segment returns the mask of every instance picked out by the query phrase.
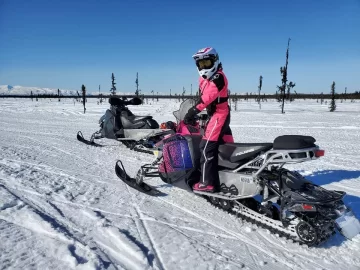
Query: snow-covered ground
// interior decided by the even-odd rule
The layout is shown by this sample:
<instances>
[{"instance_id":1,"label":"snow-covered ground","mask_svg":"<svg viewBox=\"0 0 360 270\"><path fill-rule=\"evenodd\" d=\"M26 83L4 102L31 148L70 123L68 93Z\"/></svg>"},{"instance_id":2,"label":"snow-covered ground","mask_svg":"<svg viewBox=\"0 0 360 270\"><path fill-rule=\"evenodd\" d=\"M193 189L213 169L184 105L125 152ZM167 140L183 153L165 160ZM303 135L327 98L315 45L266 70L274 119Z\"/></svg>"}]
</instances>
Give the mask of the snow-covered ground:
<instances>
[{"instance_id":1,"label":"snow-covered ground","mask_svg":"<svg viewBox=\"0 0 360 270\"><path fill-rule=\"evenodd\" d=\"M86 137L98 129L98 120L108 107L108 103L97 105L95 99L89 99L85 115L80 103L74 104L72 100L42 100L38 102L20 99L0 99L0 269L217 269L360 269L360 235L350 241L337 234L321 247L309 248L271 234L266 230L239 219L213 207L200 197L172 187L155 178L151 183L169 195L161 197L149 197L129 188L115 176L114 167L116 160L121 159L131 175L135 174L139 166L153 160L150 155L132 152L116 141L101 139L105 147L95 148L82 144L76 140L76 133L80 129ZM306 175L313 181L330 189L347 191L346 203L351 205L356 215L360 218L360 103L339 102L336 112L330 114L326 105L321 105L315 101L296 101L285 106L286 113L282 115L276 102L263 103L260 111L256 102L238 102L239 111L232 113L231 127L237 142L272 142L277 135L300 134L315 136L318 144L325 149L325 157L315 161L290 166ZM180 106L178 102L166 100L154 101L149 100L149 104L131 108L133 112L142 115L151 114L159 122L173 120L172 112Z\"/></svg>"}]
</instances>

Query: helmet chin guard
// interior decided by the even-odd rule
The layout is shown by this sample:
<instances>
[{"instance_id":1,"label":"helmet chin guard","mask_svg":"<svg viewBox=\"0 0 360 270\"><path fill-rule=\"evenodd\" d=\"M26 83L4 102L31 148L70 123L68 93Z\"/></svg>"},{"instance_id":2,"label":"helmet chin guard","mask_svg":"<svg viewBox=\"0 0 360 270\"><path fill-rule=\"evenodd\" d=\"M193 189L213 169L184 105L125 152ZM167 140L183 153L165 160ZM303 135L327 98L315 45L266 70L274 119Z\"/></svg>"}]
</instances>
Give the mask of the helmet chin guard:
<instances>
[{"instance_id":1,"label":"helmet chin guard","mask_svg":"<svg viewBox=\"0 0 360 270\"><path fill-rule=\"evenodd\" d=\"M214 48L210 47L205 47L207 48L200 49L197 53L192 56L196 63L197 69L198 69L199 75L205 79L210 79L217 71L220 64L219 58L218 54Z\"/></svg>"}]
</instances>

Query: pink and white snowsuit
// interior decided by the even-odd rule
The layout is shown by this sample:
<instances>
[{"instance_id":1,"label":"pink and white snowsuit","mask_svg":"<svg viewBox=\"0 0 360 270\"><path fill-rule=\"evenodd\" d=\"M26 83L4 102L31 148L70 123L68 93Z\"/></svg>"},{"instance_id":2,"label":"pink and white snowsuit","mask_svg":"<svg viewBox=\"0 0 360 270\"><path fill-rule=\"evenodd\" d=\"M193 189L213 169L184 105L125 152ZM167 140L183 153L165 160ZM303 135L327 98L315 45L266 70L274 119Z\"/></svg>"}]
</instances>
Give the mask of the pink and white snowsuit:
<instances>
[{"instance_id":1,"label":"pink and white snowsuit","mask_svg":"<svg viewBox=\"0 0 360 270\"><path fill-rule=\"evenodd\" d=\"M200 182L204 185L212 186L219 184L217 167L218 165L218 148L220 143L233 143L234 141L230 127L230 110L228 102L228 81L221 68L209 79L199 78L199 91L200 99L195 108L201 111L206 108L210 118L208 122L200 145L201 157L200 164L201 162L201 172L202 174Z\"/></svg>"},{"instance_id":2,"label":"pink and white snowsuit","mask_svg":"<svg viewBox=\"0 0 360 270\"><path fill-rule=\"evenodd\" d=\"M200 112L206 108L210 117L211 117L207 125L206 129L203 140L218 141L221 134L224 142L233 142L232 134L228 127L229 123L225 126L225 123L229 115L228 92L228 82L226 77L222 70L220 70L214 74L210 80L200 77L199 82L200 102L195 106Z\"/></svg>"}]
</instances>

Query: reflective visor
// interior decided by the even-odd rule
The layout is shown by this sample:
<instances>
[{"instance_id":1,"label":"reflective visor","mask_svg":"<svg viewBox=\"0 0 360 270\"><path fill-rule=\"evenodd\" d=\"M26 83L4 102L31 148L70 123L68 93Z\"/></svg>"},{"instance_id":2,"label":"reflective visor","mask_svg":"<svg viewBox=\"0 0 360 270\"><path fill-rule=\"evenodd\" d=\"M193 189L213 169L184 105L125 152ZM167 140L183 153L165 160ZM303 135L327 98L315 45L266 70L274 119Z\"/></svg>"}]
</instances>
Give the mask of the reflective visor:
<instances>
[{"instance_id":1,"label":"reflective visor","mask_svg":"<svg viewBox=\"0 0 360 270\"><path fill-rule=\"evenodd\" d=\"M209 69L213 67L214 63L212 60L213 59L206 58L208 59L200 59L196 61L196 64L199 70L205 69Z\"/></svg>"}]
</instances>

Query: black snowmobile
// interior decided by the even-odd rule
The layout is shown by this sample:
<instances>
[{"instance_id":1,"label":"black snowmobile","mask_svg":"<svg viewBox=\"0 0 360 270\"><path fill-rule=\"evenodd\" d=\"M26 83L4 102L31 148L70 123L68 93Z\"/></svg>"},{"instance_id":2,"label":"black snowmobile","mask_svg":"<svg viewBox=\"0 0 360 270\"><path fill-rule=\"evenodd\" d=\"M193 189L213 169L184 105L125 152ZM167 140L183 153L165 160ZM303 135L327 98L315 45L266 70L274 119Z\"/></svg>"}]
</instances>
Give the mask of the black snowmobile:
<instances>
[{"instance_id":1,"label":"black snowmobile","mask_svg":"<svg viewBox=\"0 0 360 270\"><path fill-rule=\"evenodd\" d=\"M110 107L99 120L100 130L92 134L90 140L85 139L81 131L77 132L77 139L82 142L94 146L103 146L95 142L96 139L106 138L118 140L131 149L139 152L143 152L153 154L152 149L156 143L162 140L164 136L175 132L174 129L160 129L157 121L151 116L136 116L128 109L127 105L138 105L142 104L142 100L136 97L128 100L124 97L120 98L116 97L109 98Z\"/></svg>"},{"instance_id":2,"label":"black snowmobile","mask_svg":"<svg viewBox=\"0 0 360 270\"><path fill-rule=\"evenodd\" d=\"M159 177L165 182L204 197L211 203L224 210L234 214L246 220L262 226L279 235L311 246L323 243L336 233L336 229L346 237L350 239L360 232L360 223L351 210L344 204L343 199L345 192L327 190L307 180L297 172L282 168L286 164L316 160L325 154L315 143L315 139L309 136L287 135L278 137L271 143L229 143L220 145L218 158L220 183L217 187L217 192L212 193L202 192L192 190L192 185L200 179L199 168L200 152L198 148L202 135L185 132L186 135L178 133L170 136L157 145L156 160L152 163L141 166L135 178L130 177L126 172L120 159L116 162L115 171L118 177L128 185L137 190L146 194L154 196L164 195L158 190L145 183L147 177Z\"/></svg>"}]
</instances>

